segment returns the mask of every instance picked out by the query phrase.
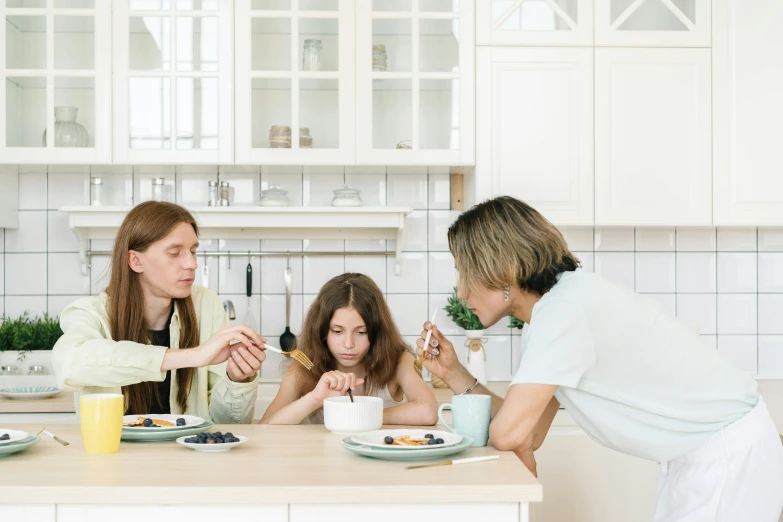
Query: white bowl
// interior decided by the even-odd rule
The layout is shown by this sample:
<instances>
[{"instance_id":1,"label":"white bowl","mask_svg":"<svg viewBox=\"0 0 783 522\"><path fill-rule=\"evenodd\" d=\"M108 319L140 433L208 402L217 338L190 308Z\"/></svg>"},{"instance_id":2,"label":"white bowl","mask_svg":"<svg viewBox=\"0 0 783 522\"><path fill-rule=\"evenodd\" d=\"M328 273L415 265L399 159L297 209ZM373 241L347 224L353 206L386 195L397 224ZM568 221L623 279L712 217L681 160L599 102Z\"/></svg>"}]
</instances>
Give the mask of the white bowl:
<instances>
[{"instance_id":1,"label":"white bowl","mask_svg":"<svg viewBox=\"0 0 783 522\"><path fill-rule=\"evenodd\" d=\"M324 426L333 433L344 434L351 434L377 430L383 425L383 400L377 397L355 396L353 404L348 396L327 398L324 402Z\"/></svg>"}]
</instances>

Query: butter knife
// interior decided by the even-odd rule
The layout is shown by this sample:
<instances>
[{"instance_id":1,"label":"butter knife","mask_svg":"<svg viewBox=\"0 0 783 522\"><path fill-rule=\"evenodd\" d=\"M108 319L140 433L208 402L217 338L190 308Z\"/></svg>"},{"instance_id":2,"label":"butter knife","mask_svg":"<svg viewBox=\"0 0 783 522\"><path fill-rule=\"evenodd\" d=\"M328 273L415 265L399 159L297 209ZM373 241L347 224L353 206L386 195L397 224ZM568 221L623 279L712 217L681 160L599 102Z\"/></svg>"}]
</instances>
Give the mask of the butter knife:
<instances>
[{"instance_id":1,"label":"butter knife","mask_svg":"<svg viewBox=\"0 0 783 522\"><path fill-rule=\"evenodd\" d=\"M464 464L478 462L500 459L498 455L493 456L489 456L468 458L445 461L444 462L427 464L411 466L406 466L406 470L424 468L431 467L444 466Z\"/></svg>"}]
</instances>

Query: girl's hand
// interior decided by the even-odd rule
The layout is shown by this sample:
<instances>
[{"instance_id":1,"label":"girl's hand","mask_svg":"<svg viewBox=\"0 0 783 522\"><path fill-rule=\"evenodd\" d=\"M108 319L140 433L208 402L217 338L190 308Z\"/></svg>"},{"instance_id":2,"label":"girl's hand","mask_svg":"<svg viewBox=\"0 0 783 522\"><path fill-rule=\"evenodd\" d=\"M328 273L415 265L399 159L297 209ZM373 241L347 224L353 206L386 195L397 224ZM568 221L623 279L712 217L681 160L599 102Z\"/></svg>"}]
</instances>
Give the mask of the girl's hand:
<instances>
[{"instance_id":1,"label":"girl's hand","mask_svg":"<svg viewBox=\"0 0 783 522\"><path fill-rule=\"evenodd\" d=\"M352 373L345 373L337 371L333 371L323 374L312 393L313 398L322 403L326 398L346 395L349 389L353 390L359 385L364 383L364 379L358 378Z\"/></svg>"}]
</instances>

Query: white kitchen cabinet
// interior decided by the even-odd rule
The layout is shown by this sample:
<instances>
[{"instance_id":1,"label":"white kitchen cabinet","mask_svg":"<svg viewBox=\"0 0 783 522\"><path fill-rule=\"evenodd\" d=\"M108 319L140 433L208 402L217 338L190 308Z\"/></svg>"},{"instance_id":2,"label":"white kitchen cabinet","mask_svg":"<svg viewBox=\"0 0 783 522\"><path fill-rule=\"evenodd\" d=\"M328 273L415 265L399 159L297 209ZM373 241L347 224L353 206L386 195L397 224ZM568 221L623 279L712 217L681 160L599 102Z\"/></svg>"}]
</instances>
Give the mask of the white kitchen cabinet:
<instances>
[{"instance_id":1,"label":"white kitchen cabinet","mask_svg":"<svg viewBox=\"0 0 783 522\"><path fill-rule=\"evenodd\" d=\"M711 0L595 0L595 46L668 47L709 47L711 40Z\"/></svg>"},{"instance_id":2,"label":"white kitchen cabinet","mask_svg":"<svg viewBox=\"0 0 783 522\"><path fill-rule=\"evenodd\" d=\"M236 163L265 164L327 164L346 165L355 163L355 79L354 0L310 1L291 2L290 9L280 10L282 2L235 0L236 105L244 109L236 112ZM290 135L282 140L272 139L272 126L286 128ZM307 135L312 136L312 143L308 143Z\"/></svg>"},{"instance_id":3,"label":"white kitchen cabinet","mask_svg":"<svg viewBox=\"0 0 783 522\"><path fill-rule=\"evenodd\" d=\"M18 521L31 522L57 522L56 513L54 505L19 505L10 504L6 505L0 505L0 520L12 522Z\"/></svg>"},{"instance_id":4,"label":"white kitchen cabinet","mask_svg":"<svg viewBox=\"0 0 783 522\"><path fill-rule=\"evenodd\" d=\"M280 522L288 522L288 505L242 505L226 506L196 505L192 506L132 505L64 505L57 505L57 522L103 522L109 520L113 522L135 522L141 520L152 522L161 522L179 520L187 520L191 522L208 522L216 520Z\"/></svg>"},{"instance_id":5,"label":"white kitchen cabinet","mask_svg":"<svg viewBox=\"0 0 783 522\"><path fill-rule=\"evenodd\" d=\"M783 136L779 123L783 117L783 99L779 96L783 85L783 65L778 57L783 46L783 33L777 29L783 22L783 3L771 0L725 0L714 4L713 68L714 124L714 224L718 226L783 226L783 178L776 172L779 161L778 153Z\"/></svg>"},{"instance_id":6,"label":"white kitchen cabinet","mask_svg":"<svg viewBox=\"0 0 783 522\"><path fill-rule=\"evenodd\" d=\"M392 165L461 165L474 163L475 99L474 61L475 57L475 17L473 0L391 0L379 1L359 0L356 4L356 159L359 164Z\"/></svg>"},{"instance_id":7,"label":"white kitchen cabinet","mask_svg":"<svg viewBox=\"0 0 783 522\"><path fill-rule=\"evenodd\" d=\"M712 226L711 117L711 102L710 49L618 49L602 48L595 51L595 225L652 226Z\"/></svg>"},{"instance_id":8,"label":"white kitchen cabinet","mask_svg":"<svg viewBox=\"0 0 783 522\"><path fill-rule=\"evenodd\" d=\"M552 426L543 445L535 454L539 482L543 485L544 495L543 503L530 504L530 522L578 521L583 522L651 522L654 516L659 467L656 463L625 455L601 446L594 442L578 426Z\"/></svg>"},{"instance_id":9,"label":"white kitchen cabinet","mask_svg":"<svg viewBox=\"0 0 783 522\"><path fill-rule=\"evenodd\" d=\"M482 0L477 2L476 21L477 45L532 45L555 46L593 46L593 0Z\"/></svg>"},{"instance_id":10,"label":"white kitchen cabinet","mask_svg":"<svg viewBox=\"0 0 783 522\"><path fill-rule=\"evenodd\" d=\"M477 183L479 200L500 195L509 195L525 201L557 225L593 225L593 50L585 48L518 48L486 47L478 49L477 82Z\"/></svg>"},{"instance_id":11,"label":"white kitchen cabinet","mask_svg":"<svg viewBox=\"0 0 783 522\"><path fill-rule=\"evenodd\" d=\"M138 164L151 163L233 163L234 123L233 2L212 0L114 0L112 34L114 80L113 85L113 162ZM110 39L104 38L101 42L106 45Z\"/></svg>"},{"instance_id":12,"label":"white kitchen cabinet","mask_svg":"<svg viewBox=\"0 0 783 522\"><path fill-rule=\"evenodd\" d=\"M0 4L0 128L0 155L3 163L107 163L111 161L110 127L111 123L111 54L109 44L111 37L111 6L109 2L97 0L63 0L45 2L28 0L16 0ZM57 139L44 139L44 132Z\"/></svg>"}]
</instances>

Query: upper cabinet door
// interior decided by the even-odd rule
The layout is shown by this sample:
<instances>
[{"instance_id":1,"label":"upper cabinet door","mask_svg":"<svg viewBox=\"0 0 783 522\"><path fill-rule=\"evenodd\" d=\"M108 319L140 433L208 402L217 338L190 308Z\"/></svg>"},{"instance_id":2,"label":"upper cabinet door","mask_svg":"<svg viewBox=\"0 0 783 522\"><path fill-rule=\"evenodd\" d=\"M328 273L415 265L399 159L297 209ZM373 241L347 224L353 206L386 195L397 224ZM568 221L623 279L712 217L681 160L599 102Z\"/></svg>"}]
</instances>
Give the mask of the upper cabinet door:
<instances>
[{"instance_id":1,"label":"upper cabinet door","mask_svg":"<svg viewBox=\"0 0 783 522\"><path fill-rule=\"evenodd\" d=\"M716 3L714 17L713 65L714 125L714 181L715 226L783 226L783 177L777 171L780 160L779 152L783 137L783 98L779 95L783 89L783 64L780 60L780 50L783 46L783 33L778 29L783 23L783 2L771 1L726 0Z\"/></svg>"},{"instance_id":2,"label":"upper cabinet door","mask_svg":"<svg viewBox=\"0 0 783 522\"><path fill-rule=\"evenodd\" d=\"M357 86L357 162L361 164L379 164L473 165L475 156L474 143L475 121L474 33L475 29L474 0L360 0L356 2L357 22L356 42Z\"/></svg>"},{"instance_id":3,"label":"upper cabinet door","mask_svg":"<svg viewBox=\"0 0 783 522\"><path fill-rule=\"evenodd\" d=\"M510 195L528 203L557 225L593 225L593 50L586 48L482 48L478 49L477 84L478 113L477 140L477 187L479 200L500 195Z\"/></svg>"},{"instance_id":4,"label":"upper cabinet door","mask_svg":"<svg viewBox=\"0 0 783 522\"><path fill-rule=\"evenodd\" d=\"M236 0L235 44L236 62L236 105L244 109L237 111L236 159L238 163L265 164L353 164L355 160L355 107L354 0Z\"/></svg>"},{"instance_id":5,"label":"upper cabinet door","mask_svg":"<svg viewBox=\"0 0 783 522\"><path fill-rule=\"evenodd\" d=\"M709 47L711 40L711 0L595 0L595 46L684 47Z\"/></svg>"},{"instance_id":6,"label":"upper cabinet door","mask_svg":"<svg viewBox=\"0 0 783 522\"><path fill-rule=\"evenodd\" d=\"M596 225L707 226L712 224L710 49L595 49L595 208Z\"/></svg>"},{"instance_id":7,"label":"upper cabinet door","mask_svg":"<svg viewBox=\"0 0 783 522\"><path fill-rule=\"evenodd\" d=\"M477 45L536 45L559 46L593 46L593 0L478 0L477 5Z\"/></svg>"},{"instance_id":8,"label":"upper cabinet door","mask_svg":"<svg viewBox=\"0 0 783 522\"><path fill-rule=\"evenodd\" d=\"M112 161L110 137L111 113L111 56L109 43L111 36L111 4L102 0L3 0L0 4L0 113L0 155L3 163L107 163Z\"/></svg>"},{"instance_id":9,"label":"upper cabinet door","mask_svg":"<svg viewBox=\"0 0 783 522\"><path fill-rule=\"evenodd\" d=\"M114 68L114 161L118 163L233 163L234 90L233 82L233 3L221 0L114 0L113 30Z\"/></svg>"}]
</instances>

